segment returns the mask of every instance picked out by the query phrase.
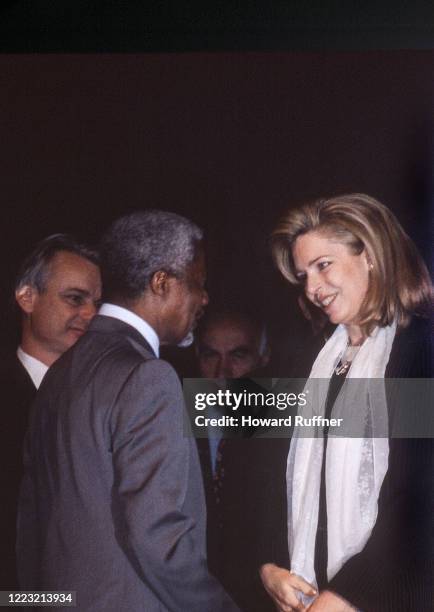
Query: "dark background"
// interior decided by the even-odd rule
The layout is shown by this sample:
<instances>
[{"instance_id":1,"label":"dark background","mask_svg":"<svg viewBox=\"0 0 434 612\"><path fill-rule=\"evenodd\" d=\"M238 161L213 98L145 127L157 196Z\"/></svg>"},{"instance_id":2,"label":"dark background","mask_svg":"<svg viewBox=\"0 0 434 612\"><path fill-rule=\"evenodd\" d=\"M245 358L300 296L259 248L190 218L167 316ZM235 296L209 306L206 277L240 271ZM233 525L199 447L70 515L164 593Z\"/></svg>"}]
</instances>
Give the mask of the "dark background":
<instances>
[{"instance_id":1,"label":"dark background","mask_svg":"<svg viewBox=\"0 0 434 612\"><path fill-rule=\"evenodd\" d=\"M432 266L432 252L434 52L430 49L433 30L432 7L419 10L406 4L392 15L377 7L360 15L331 8L326 12L313 2L309 15L290 3L282 12L226 9L184 12L166 3L140 5L126 2L40 2L9 2L1 13L0 38L1 214L2 239L0 247L3 304L8 301L17 264L37 240L53 232L67 231L94 242L113 217L141 207L158 207L185 214L204 227L208 236L209 288L213 301L243 300L259 306L282 338L298 325L293 293L273 269L268 248L268 235L282 211L309 197L362 190L390 206ZM12 337L9 310L1 324L9 341Z\"/></svg>"}]
</instances>

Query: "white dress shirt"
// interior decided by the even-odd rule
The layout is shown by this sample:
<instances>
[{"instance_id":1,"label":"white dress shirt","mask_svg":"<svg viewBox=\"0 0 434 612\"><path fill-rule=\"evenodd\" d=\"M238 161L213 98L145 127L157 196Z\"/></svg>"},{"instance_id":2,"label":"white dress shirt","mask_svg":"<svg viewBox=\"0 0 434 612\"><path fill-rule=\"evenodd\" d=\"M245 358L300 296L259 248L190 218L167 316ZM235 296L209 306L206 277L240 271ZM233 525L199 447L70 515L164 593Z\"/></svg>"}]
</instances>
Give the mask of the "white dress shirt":
<instances>
[{"instance_id":1,"label":"white dress shirt","mask_svg":"<svg viewBox=\"0 0 434 612\"><path fill-rule=\"evenodd\" d=\"M41 383L44 376L48 369L48 366L39 360L24 352L22 348L18 346L17 352L17 356L19 360L30 376L37 390Z\"/></svg>"},{"instance_id":2,"label":"white dress shirt","mask_svg":"<svg viewBox=\"0 0 434 612\"><path fill-rule=\"evenodd\" d=\"M145 339L149 344L158 358L159 356L159 345L160 345L158 336L154 329L143 319L131 311L123 307L109 303L104 303L97 314L104 316L108 316L122 321L134 327Z\"/></svg>"}]
</instances>

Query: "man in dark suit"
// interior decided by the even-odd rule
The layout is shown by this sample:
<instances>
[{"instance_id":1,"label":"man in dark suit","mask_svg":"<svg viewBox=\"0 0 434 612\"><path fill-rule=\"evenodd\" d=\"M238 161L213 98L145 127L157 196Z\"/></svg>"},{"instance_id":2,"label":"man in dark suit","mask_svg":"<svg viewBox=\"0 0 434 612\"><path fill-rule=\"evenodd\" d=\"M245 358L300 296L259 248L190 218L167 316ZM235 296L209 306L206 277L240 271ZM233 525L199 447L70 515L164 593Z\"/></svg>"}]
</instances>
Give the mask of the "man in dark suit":
<instances>
[{"instance_id":1,"label":"man in dark suit","mask_svg":"<svg viewBox=\"0 0 434 612\"><path fill-rule=\"evenodd\" d=\"M264 324L250 312L241 308L210 310L202 319L196 333L195 350L198 372L201 378L213 380L217 384L227 387L228 379L237 379L248 376L251 372L258 372L259 377L268 363L270 356L270 351ZM212 483L206 487L207 499L214 494L213 478L216 472L217 454L219 443L223 436L223 431L214 427L209 433L209 438L197 438L205 484ZM219 418L223 413L221 407L208 408L207 416Z\"/></svg>"},{"instance_id":2,"label":"man in dark suit","mask_svg":"<svg viewBox=\"0 0 434 612\"><path fill-rule=\"evenodd\" d=\"M209 431L209 438L197 438L207 496L208 516L208 539L210 567L239 606L245 612L271 612L275 607L264 589L259 576L259 567L271 559L287 560L286 532L286 492L285 469L289 440L255 439L253 428L246 428L227 439L215 427ZM270 352L264 323L248 309L240 307L224 310L218 310L208 313L201 322L196 335L196 351L199 373L204 379L214 379L215 383L234 392L265 392L271 389L271 380L266 378ZM223 414L221 407L214 407L215 414L208 407L206 417L214 417ZM213 392L212 381L208 380L206 391ZM276 532L280 533L277 541L272 537ZM253 414L246 409L244 414Z\"/></svg>"},{"instance_id":3,"label":"man in dark suit","mask_svg":"<svg viewBox=\"0 0 434 612\"><path fill-rule=\"evenodd\" d=\"M172 213L149 211L134 213L116 221L102 240L101 267L106 302L82 339L55 363L47 374L34 405L25 452L25 470L19 510L17 548L21 588L28 590L76 590L78 610L100 612L229 612L237 609L207 569L205 547L206 510L195 440L182 433L187 424L179 381L172 367L158 358L160 344L178 343L190 332L206 303L204 254L200 246L202 232L193 223Z\"/></svg>"},{"instance_id":4,"label":"man in dark suit","mask_svg":"<svg viewBox=\"0 0 434 612\"><path fill-rule=\"evenodd\" d=\"M83 334L96 311L96 303L100 299L101 283L96 252L65 234L56 234L41 241L23 262L16 281L15 298L21 314L21 339L19 349L2 355L0 370L4 408L2 412L2 429L4 433L0 447L1 482L2 498L0 524L2 548L2 558L0 566L0 587L5 590L18 588L15 565L15 537L16 509L19 485L22 474L22 445L28 420L29 408L43 377L51 364Z\"/></svg>"}]
</instances>

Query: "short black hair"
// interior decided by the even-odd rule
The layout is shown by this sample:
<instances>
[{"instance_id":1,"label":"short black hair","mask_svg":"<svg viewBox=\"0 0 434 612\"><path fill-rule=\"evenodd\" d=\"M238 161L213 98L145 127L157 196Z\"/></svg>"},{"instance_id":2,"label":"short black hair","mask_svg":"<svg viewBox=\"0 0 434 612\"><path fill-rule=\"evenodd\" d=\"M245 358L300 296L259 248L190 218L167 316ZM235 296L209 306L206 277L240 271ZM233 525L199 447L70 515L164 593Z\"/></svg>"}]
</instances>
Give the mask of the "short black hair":
<instances>
[{"instance_id":1,"label":"short black hair","mask_svg":"<svg viewBox=\"0 0 434 612\"><path fill-rule=\"evenodd\" d=\"M25 259L21 265L15 281L15 290L19 290L23 286L28 285L36 288L38 292L42 292L46 289L46 285L49 273L49 266L54 256L60 252L69 252L88 260L95 265L99 266L99 256L96 250L84 244L79 242L72 236L67 234L58 233L49 236L39 242L32 251Z\"/></svg>"},{"instance_id":2,"label":"short black hair","mask_svg":"<svg viewBox=\"0 0 434 612\"><path fill-rule=\"evenodd\" d=\"M103 236L100 249L101 255L101 268L104 300L134 299L140 296L147 287L154 273L161 270L176 277L182 277L187 267L194 259L197 245L203 238L203 231L189 220L174 213L158 210L147 210L132 213L117 219Z\"/></svg>"}]
</instances>

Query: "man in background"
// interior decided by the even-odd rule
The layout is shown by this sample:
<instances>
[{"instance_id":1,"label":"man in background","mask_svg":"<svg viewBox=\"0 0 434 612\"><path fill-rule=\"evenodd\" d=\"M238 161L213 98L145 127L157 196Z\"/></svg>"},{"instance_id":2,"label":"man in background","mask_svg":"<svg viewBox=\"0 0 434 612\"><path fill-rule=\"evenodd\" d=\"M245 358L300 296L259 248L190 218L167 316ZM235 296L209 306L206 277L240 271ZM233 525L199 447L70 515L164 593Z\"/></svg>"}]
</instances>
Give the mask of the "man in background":
<instances>
[{"instance_id":1,"label":"man in background","mask_svg":"<svg viewBox=\"0 0 434 612\"><path fill-rule=\"evenodd\" d=\"M215 579L208 574L205 545L206 510L195 441L183 433L186 419L181 387L174 370L158 357L160 344L177 344L191 332L209 299L204 288L205 268L201 230L188 220L173 213L152 210L130 214L115 221L102 240L101 265L105 301L85 336L49 369L35 401L24 456L25 470L19 507L17 548L20 586L26 590L75 590L80 612L165 612L230 612L238 610Z\"/></svg>"},{"instance_id":2,"label":"man in background","mask_svg":"<svg viewBox=\"0 0 434 612\"><path fill-rule=\"evenodd\" d=\"M17 589L15 562L15 532L17 496L22 473L22 444L27 424L30 405L49 366L83 335L96 311L101 294L101 281L96 252L66 234L55 234L41 241L24 261L17 276L15 288L15 300L20 312L21 343L15 353L3 355L1 365L2 392L3 396L2 427L3 434L0 446L1 483L2 497L0 525L1 532L2 552L0 585L2 589Z\"/></svg>"},{"instance_id":3,"label":"man in background","mask_svg":"<svg viewBox=\"0 0 434 612\"><path fill-rule=\"evenodd\" d=\"M272 612L274 606L262 586L259 576L259 567L270 558L286 559L286 537L276 547L273 536L278 531L280 535L286 528L285 499L285 471L288 440L252 439L252 431L243 431L240 437L225 438L221 432L214 426L208 433L208 438L197 439L207 496L208 514L207 535L210 567L243 611L248 612ZM198 372L202 378L214 379L215 385L240 392L244 389L257 392L270 390L262 387L261 382L269 386L269 379L263 381L271 355L264 323L248 309L239 309L212 311L205 316L196 333L196 351ZM222 408L208 408L206 417L220 417Z\"/></svg>"},{"instance_id":4,"label":"man in background","mask_svg":"<svg viewBox=\"0 0 434 612\"><path fill-rule=\"evenodd\" d=\"M269 361L270 353L265 326L258 318L248 311L240 309L210 311L205 315L196 332L195 349L199 374L201 378L212 379L219 385L226 385L228 379L237 379L248 376L253 373L259 376ZM206 443L199 442L200 453L206 482L215 475L217 451L222 434L214 426ZM208 408L207 417L221 417L221 408L215 407L213 413L212 408Z\"/></svg>"},{"instance_id":5,"label":"man in background","mask_svg":"<svg viewBox=\"0 0 434 612\"><path fill-rule=\"evenodd\" d=\"M270 357L270 349L268 345L266 332L264 324L250 313L245 311L215 311L205 317L197 332L196 349L199 370L201 377L213 379L237 379L260 370L268 364Z\"/></svg>"}]
</instances>

